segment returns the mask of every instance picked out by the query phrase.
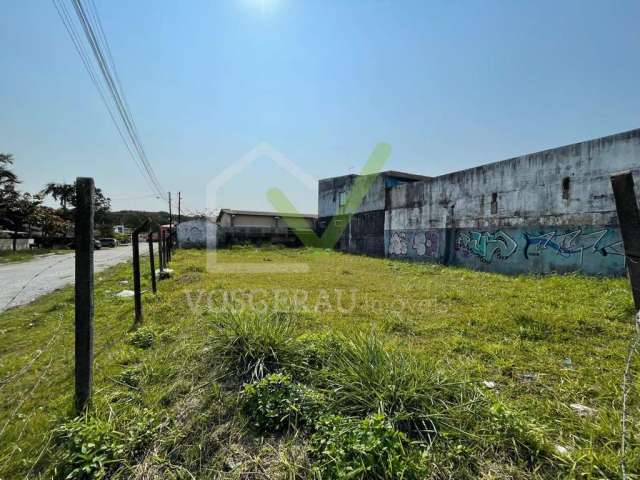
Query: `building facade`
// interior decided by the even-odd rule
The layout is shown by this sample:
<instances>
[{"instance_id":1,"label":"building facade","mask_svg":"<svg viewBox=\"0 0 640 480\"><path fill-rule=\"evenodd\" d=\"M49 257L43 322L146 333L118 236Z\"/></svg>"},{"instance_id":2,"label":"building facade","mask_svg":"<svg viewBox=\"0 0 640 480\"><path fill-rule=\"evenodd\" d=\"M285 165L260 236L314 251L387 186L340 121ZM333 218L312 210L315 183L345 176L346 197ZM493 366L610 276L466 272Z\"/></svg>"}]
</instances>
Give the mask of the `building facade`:
<instances>
[{"instance_id":1,"label":"building facade","mask_svg":"<svg viewBox=\"0 0 640 480\"><path fill-rule=\"evenodd\" d=\"M612 173L631 169L636 183L640 183L640 129L522 156L445 175L384 186L384 197L380 185L374 193L377 208L384 205L383 244L384 255L391 258L438 262L506 273L541 273L579 271L589 274L615 275L625 273L625 263L610 179ZM371 253L362 244L367 236L352 227L350 235L348 250L361 253ZM322 213L327 195L322 188L334 179L320 181L319 209Z\"/></svg>"},{"instance_id":2,"label":"building facade","mask_svg":"<svg viewBox=\"0 0 640 480\"><path fill-rule=\"evenodd\" d=\"M180 223L177 228L177 236L179 247L204 247L213 248L245 244L280 244L288 246L299 246L302 242L298 234L315 234L317 216L301 214L283 214L272 212L253 211L222 209L215 220L204 218ZM291 226L295 224L296 228L296 234Z\"/></svg>"},{"instance_id":3,"label":"building facade","mask_svg":"<svg viewBox=\"0 0 640 480\"><path fill-rule=\"evenodd\" d=\"M388 193L391 188L395 186L427 179L429 177L394 171L386 171L377 176L354 215L350 216L345 215L345 210L349 195L358 176L352 175L325 179L319 181L318 206L318 230L321 235L333 219L345 229L336 246L337 249L354 253L363 253L376 256L385 256L385 239L384 235L385 213L390 206Z\"/></svg>"}]
</instances>

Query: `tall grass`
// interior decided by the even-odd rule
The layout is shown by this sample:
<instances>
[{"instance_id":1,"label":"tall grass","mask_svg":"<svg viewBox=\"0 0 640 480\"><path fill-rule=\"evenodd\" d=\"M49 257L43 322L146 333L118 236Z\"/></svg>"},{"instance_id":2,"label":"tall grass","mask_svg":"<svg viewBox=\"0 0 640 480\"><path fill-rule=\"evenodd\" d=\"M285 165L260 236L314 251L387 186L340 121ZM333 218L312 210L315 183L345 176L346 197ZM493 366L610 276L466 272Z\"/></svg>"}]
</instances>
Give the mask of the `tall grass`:
<instances>
[{"instance_id":1,"label":"tall grass","mask_svg":"<svg viewBox=\"0 0 640 480\"><path fill-rule=\"evenodd\" d=\"M209 359L225 371L243 381L258 380L295 363L297 356L295 348L294 327L294 317L283 313L276 313L263 315L251 312L235 313L230 312L216 317L216 334L213 335L209 344Z\"/></svg>"}]
</instances>

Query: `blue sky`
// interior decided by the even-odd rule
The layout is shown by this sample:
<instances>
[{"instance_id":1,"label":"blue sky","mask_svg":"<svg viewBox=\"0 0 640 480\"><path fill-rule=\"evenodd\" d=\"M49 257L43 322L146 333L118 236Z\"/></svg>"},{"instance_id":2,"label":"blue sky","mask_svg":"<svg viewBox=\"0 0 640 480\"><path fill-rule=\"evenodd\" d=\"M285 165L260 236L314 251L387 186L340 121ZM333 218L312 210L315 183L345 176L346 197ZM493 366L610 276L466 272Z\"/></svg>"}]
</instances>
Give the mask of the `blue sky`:
<instances>
[{"instance_id":1,"label":"blue sky","mask_svg":"<svg viewBox=\"0 0 640 480\"><path fill-rule=\"evenodd\" d=\"M510 157L640 127L640 96L637 89L640 70L640 2L634 1L393 1L321 0L96 1L124 89L148 155L164 188L174 192L181 190L190 209L205 209L207 183L264 140L316 179L359 171L377 141L389 141L393 150L388 169L436 175ZM77 176L91 176L113 199L114 208L158 209L164 207L150 193L117 134L50 0L3 1L0 23L0 151L14 154L24 190L36 191L49 181L72 181ZM301 211L316 212L316 193L265 157L261 158L222 188L213 207L272 209L264 195L270 187L281 187Z\"/></svg>"}]
</instances>

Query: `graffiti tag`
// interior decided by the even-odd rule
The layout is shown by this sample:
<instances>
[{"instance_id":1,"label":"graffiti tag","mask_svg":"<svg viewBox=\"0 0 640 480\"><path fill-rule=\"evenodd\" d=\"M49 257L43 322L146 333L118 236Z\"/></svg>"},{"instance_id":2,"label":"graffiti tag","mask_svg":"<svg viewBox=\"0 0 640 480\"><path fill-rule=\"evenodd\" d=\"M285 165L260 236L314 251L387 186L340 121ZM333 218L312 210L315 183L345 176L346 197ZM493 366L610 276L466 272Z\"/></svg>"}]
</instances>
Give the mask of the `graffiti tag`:
<instances>
[{"instance_id":1,"label":"graffiti tag","mask_svg":"<svg viewBox=\"0 0 640 480\"><path fill-rule=\"evenodd\" d=\"M503 260L508 258L516 252L517 248L517 242L505 232L499 230L494 233L474 231L460 233L456 240L455 249L466 255L473 255L479 258L482 262L491 263L494 258Z\"/></svg>"},{"instance_id":2,"label":"graffiti tag","mask_svg":"<svg viewBox=\"0 0 640 480\"><path fill-rule=\"evenodd\" d=\"M419 232L414 235L412 243L412 247L416 250L416 254L420 256L437 257L439 252L439 237L437 232Z\"/></svg>"},{"instance_id":3,"label":"graffiti tag","mask_svg":"<svg viewBox=\"0 0 640 480\"><path fill-rule=\"evenodd\" d=\"M582 229L578 229L573 231L565 233L558 233L555 231L537 235L530 235L524 232L524 236L526 243L524 249L524 255L527 260L531 256L537 256L541 255L546 251L551 251L564 258L577 257L582 264L584 256L584 252L598 253L603 256L614 255L620 255L624 256L623 244L621 240L605 241L609 230L605 229L590 233L583 233Z\"/></svg>"},{"instance_id":4,"label":"graffiti tag","mask_svg":"<svg viewBox=\"0 0 640 480\"><path fill-rule=\"evenodd\" d=\"M407 255L407 243L406 234L403 232L394 232L390 240L389 247L389 254L394 255Z\"/></svg>"}]
</instances>

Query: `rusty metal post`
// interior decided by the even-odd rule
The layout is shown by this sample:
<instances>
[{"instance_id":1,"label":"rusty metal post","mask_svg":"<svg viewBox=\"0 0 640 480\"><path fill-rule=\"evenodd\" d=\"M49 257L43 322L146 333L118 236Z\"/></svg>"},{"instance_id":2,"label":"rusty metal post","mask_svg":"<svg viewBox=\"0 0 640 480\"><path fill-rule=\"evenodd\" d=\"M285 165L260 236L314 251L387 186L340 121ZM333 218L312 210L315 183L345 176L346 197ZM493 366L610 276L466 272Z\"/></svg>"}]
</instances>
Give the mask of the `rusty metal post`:
<instances>
[{"instance_id":1,"label":"rusty metal post","mask_svg":"<svg viewBox=\"0 0 640 480\"><path fill-rule=\"evenodd\" d=\"M153 246L153 236L152 232L149 232L148 237L148 244L150 263L150 275L153 294L157 293L157 287L155 271L154 249Z\"/></svg>"},{"instance_id":2,"label":"rusty metal post","mask_svg":"<svg viewBox=\"0 0 640 480\"><path fill-rule=\"evenodd\" d=\"M133 240L132 245L133 253L133 268L134 290L135 316L135 324L140 324L143 319L141 297L140 261L139 254L139 236L147 227L149 221L146 221L132 232Z\"/></svg>"},{"instance_id":3,"label":"rusty metal post","mask_svg":"<svg viewBox=\"0 0 640 480\"><path fill-rule=\"evenodd\" d=\"M635 305L636 311L640 311L640 214L635 194L633 177L631 172L628 171L615 174L611 176L611 182L614 194L621 235L623 241L627 270Z\"/></svg>"},{"instance_id":4,"label":"rusty metal post","mask_svg":"<svg viewBox=\"0 0 640 480\"><path fill-rule=\"evenodd\" d=\"M93 346L93 318L94 308L93 299L94 245L94 180L90 178L79 178L76 179L76 196L77 202L75 214L75 394L74 401L76 413L85 412L91 400L92 380Z\"/></svg>"}]
</instances>

